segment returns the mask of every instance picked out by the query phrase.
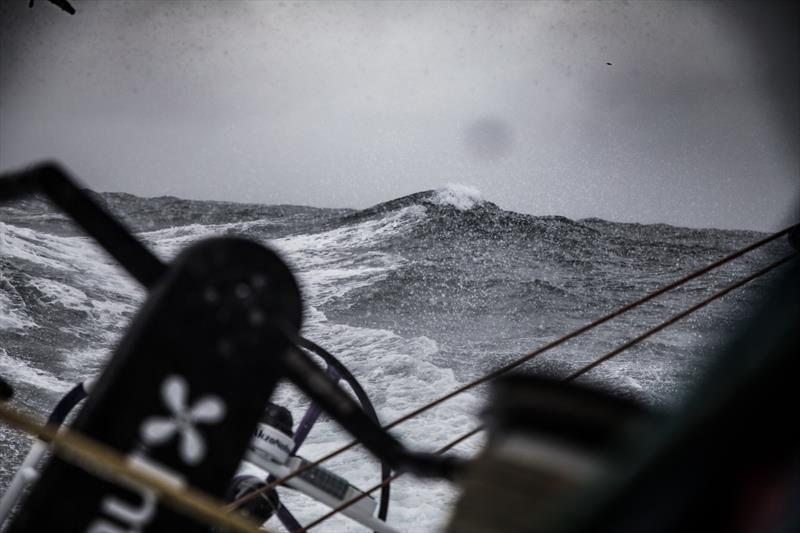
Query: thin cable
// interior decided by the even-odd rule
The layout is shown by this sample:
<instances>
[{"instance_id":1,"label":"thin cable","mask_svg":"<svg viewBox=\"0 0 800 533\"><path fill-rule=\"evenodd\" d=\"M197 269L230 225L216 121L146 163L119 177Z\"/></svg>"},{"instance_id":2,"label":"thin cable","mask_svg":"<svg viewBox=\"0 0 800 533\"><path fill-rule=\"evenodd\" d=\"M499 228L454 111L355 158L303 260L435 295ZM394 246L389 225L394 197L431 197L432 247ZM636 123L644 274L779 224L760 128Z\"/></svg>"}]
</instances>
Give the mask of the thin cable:
<instances>
[{"instance_id":1,"label":"thin cable","mask_svg":"<svg viewBox=\"0 0 800 533\"><path fill-rule=\"evenodd\" d=\"M324 515L304 527L296 533L302 533L316 526L361 500L365 498L370 494L381 488L404 474L406 472L399 472L394 474L389 478L385 479L380 483L373 486L357 496L341 504ZM440 448L434 452L434 455L440 455L476 434L485 429L485 425L480 425Z\"/></svg>"},{"instance_id":2,"label":"thin cable","mask_svg":"<svg viewBox=\"0 0 800 533\"><path fill-rule=\"evenodd\" d=\"M40 424L29 414L11 408L6 404L0 402L0 418L20 430L51 443L56 453L66 460L102 478L115 483L134 483L153 491L165 503L179 512L189 515L204 522L242 533L264 533L258 525L238 514L228 513L219 501L199 491L189 487L178 488L147 470L131 464L124 455L106 445L65 428L59 429L49 424Z\"/></svg>"},{"instance_id":3,"label":"thin cable","mask_svg":"<svg viewBox=\"0 0 800 533\"><path fill-rule=\"evenodd\" d=\"M460 387L404 415L383 427L384 430L388 430L470 389L480 385L514 369L543 353L608 321L702 275L775 240L787 234L800 225L793 225L747 246L666 285L561 337L554 340L516 360ZM242 497L228 505L228 509L233 510L250 500L267 491L272 490L289 480L323 463L356 446L359 442L355 440L309 463L261 488Z\"/></svg>"},{"instance_id":4,"label":"thin cable","mask_svg":"<svg viewBox=\"0 0 800 533\"><path fill-rule=\"evenodd\" d=\"M702 301L674 315L667 320L652 328L593 361L562 379L563 382L570 382L588 371L667 327L738 288L778 267L792 259L796 258L800 254L795 253L781 259L738 281L716 292ZM359 501L382 486L382 484L378 484L363 493L343 503L337 507L304 527L299 533L306 531L335 515ZM484 424L460 436L435 452L436 456L440 454L484 429ZM390 481L394 480L401 476L403 471L394 475Z\"/></svg>"},{"instance_id":5,"label":"thin cable","mask_svg":"<svg viewBox=\"0 0 800 533\"><path fill-rule=\"evenodd\" d=\"M570 381L584 374L600 364L610 359L634 345L639 343L658 332L736 289L776 268L781 265L798 256L798 254L794 253L779 260L713 294L707 298L681 312L674 315L667 320L648 330L599 358L575 371L564 379L564 381Z\"/></svg>"}]
</instances>

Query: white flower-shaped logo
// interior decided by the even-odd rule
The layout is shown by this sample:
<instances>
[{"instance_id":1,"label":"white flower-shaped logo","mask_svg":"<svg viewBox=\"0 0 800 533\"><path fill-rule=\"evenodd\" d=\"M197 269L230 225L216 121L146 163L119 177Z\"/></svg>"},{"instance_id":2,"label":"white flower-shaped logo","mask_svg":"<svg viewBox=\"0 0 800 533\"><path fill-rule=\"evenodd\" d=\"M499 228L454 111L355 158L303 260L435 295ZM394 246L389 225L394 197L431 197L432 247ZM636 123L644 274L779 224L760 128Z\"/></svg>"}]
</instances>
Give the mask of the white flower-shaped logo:
<instances>
[{"instance_id":1,"label":"white flower-shaped logo","mask_svg":"<svg viewBox=\"0 0 800 533\"><path fill-rule=\"evenodd\" d=\"M170 375L164 381L161 388L162 397L165 405L172 414L168 417L156 416L148 417L141 426L141 436L144 442L149 445L157 445L165 443L177 434L179 438L179 452L182 459L188 464L198 464L205 455L205 445L202 436L195 426L197 424L209 424L221 421L225 415L225 404L216 396L204 396L198 399L190 408L187 404L188 392L188 384L183 377L176 375Z\"/></svg>"}]
</instances>

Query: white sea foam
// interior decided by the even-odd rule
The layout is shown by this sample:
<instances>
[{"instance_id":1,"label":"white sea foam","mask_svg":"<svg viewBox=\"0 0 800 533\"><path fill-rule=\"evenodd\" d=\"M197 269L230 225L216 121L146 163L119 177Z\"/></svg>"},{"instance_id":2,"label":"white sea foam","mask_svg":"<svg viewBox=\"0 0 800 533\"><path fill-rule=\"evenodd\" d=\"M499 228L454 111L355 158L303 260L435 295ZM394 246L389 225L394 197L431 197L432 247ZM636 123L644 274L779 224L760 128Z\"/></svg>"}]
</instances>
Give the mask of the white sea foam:
<instances>
[{"instance_id":1,"label":"white sea foam","mask_svg":"<svg viewBox=\"0 0 800 533\"><path fill-rule=\"evenodd\" d=\"M0 348L0 373L11 382L23 382L29 384L46 391L65 392L71 388L72 384L59 378L51 373L41 369L35 368L19 358L9 355L4 348Z\"/></svg>"},{"instance_id":2,"label":"white sea foam","mask_svg":"<svg viewBox=\"0 0 800 533\"><path fill-rule=\"evenodd\" d=\"M132 296L140 298L143 292L135 282L127 276L93 240L85 237L63 237L49 234L26 228L22 228L0 222L0 256L16 262L25 261L38 267L78 273L77 280L84 280L95 289L128 298Z\"/></svg>"},{"instance_id":3,"label":"white sea foam","mask_svg":"<svg viewBox=\"0 0 800 533\"><path fill-rule=\"evenodd\" d=\"M23 332L31 328L38 327L36 323L25 310L24 303L18 301L14 301L9 294L4 291L0 291L0 331L10 331ZM2 280L2 273L0 273L0 280Z\"/></svg>"},{"instance_id":4,"label":"white sea foam","mask_svg":"<svg viewBox=\"0 0 800 533\"><path fill-rule=\"evenodd\" d=\"M81 311L88 311L90 307L90 302L85 292L79 289L52 279L38 278L30 280L29 284L38 290L43 296L43 303L50 304L57 304L69 309Z\"/></svg>"},{"instance_id":5,"label":"white sea foam","mask_svg":"<svg viewBox=\"0 0 800 533\"><path fill-rule=\"evenodd\" d=\"M451 206L463 211L471 209L485 202L483 195L478 189L472 186L461 184L447 184L444 188L437 190L433 199L437 204Z\"/></svg>"},{"instance_id":6,"label":"white sea foam","mask_svg":"<svg viewBox=\"0 0 800 533\"><path fill-rule=\"evenodd\" d=\"M387 330L354 327L330 322L319 307L360 287L371 285L406 263L402 256L377 250L383 241L411 230L424 220L426 212L423 206L410 206L381 219L365 221L322 232L290 236L266 242L285 257L300 280L307 306L304 334L332 351L351 369L373 399L382 422L391 421L459 384L451 370L437 366L434 361L439 345L425 336L406 338ZM117 338L119 325L142 298L143 293L85 239L50 236L22 228L6 228L3 254L60 271L78 271L81 284L73 285L50 279L36 279L30 283L48 301L89 313L93 319L69 329L76 334L89 333L103 345L67 355L69 371L78 380L96 372ZM410 476L394 484L389 522L401 530L433 531L443 521L456 493L449 483L423 483ZM466 394L396 428L393 433L411 448L433 450L475 425L478 398ZM243 223L186 226L145 233L141 237L167 260L187 245L201 238L253 229L263 220ZM360 487L370 486L379 480L379 464L362 450L341 455L326 465ZM314 459L348 442L351 438L324 416L300 451L305 456ZM72 384L34 368L20 360L3 354L2 372L47 390L65 391ZM303 523L327 512L327 508L291 491L284 491L281 497ZM288 407L298 422L309 402L290 387L281 387L274 399ZM326 531L347 532L364 530L349 519L339 517L326 524ZM475 197L468 195L453 200L460 206L467 205L464 199ZM469 453L479 444L467 442L462 447ZM105 300L95 294L108 295Z\"/></svg>"},{"instance_id":7,"label":"white sea foam","mask_svg":"<svg viewBox=\"0 0 800 533\"><path fill-rule=\"evenodd\" d=\"M257 231L259 227L266 225L273 225L281 221L267 219L257 219L239 222L202 225L204 224L191 224L144 232L138 235L160 257L165 260L169 260L188 245L200 239L230 234L234 235Z\"/></svg>"},{"instance_id":8,"label":"white sea foam","mask_svg":"<svg viewBox=\"0 0 800 533\"><path fill-rule=\"evenodd\" d=\"M296 235L270 241L287 259L298 276L308 302L314 306L321 305L354 289L372 284L382 279L391 271L401 267L405 260L401 256L373 250L381 240L411 229L424 219L425 209L421 206L409 206L387 217L346 226L319 233Z\"/></svg>"},{"instance_id":9,"label":"white sea foam","mask_svg":"<svg viewBox=\"0 0 800 533\"><path fill-rule=\"evenodd\" d=\"M63 246L64 238L46 236L32 229L18 227L0 222L0 257L18 260L24 260L47 267L60 270L75 270L71 265L72 254L66 253Z\"/></svg>"}]
</instances>

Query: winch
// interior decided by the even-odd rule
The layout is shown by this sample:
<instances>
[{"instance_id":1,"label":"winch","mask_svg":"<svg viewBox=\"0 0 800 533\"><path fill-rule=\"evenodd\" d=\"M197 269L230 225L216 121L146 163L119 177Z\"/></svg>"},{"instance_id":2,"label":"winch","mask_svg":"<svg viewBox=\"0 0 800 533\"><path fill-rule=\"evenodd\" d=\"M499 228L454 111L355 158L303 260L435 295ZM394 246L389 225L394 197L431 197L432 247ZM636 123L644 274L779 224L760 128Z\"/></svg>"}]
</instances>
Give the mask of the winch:
<instances>
[{"instance_id":1,"label":"winch","mask_svg":"<svg viewBox=\"0 0 800 533\"><path fill-rule=\"evenodd\" d=\"M359 490L342 477L325 468L318 466L308 467L310 462L294 453L299 445L295 440L292 414L287 408L270 402L255 431L239 473L234 479L228 493L228 501L244 500L239 509L261 524L277 513L280 520L291 530L300 527L289 511L281 505L278 495L274 489L263 490L269 482L299 471L298 475L287 482L285 486L299 491L314 499L334 508L357 497L362 498L343 512L347 516L379 533L390 533L397 531L374 516L377 506L375 499ZM254 466L265 474L261 477L253 474ZM249 493L258 492L257 497L245 498Z\"/></svg>"}]
</instances>

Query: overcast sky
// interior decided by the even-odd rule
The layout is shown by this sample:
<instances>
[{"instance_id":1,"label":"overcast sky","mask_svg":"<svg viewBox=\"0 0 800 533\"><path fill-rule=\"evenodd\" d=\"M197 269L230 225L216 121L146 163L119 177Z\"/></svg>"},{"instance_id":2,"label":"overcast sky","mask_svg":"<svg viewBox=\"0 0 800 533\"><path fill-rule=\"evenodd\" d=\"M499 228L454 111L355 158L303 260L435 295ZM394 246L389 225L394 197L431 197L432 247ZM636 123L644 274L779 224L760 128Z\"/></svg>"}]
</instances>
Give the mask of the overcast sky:
<instances>
[{"instance_id":1,"label":"overcast sky","mask_svg":"<svg viewBox=\"0 0 800 533\"><path fill-rule=\"evenodd\" d=\"M711 227L774 230L795 219L800 180L797 54L797 20L773 28L775 16L751 32L751 14L701 2L355 3L70 0L79 12L72 17L44 0L6 0L0 8L0 171L45 158L58 158L92 189L194 198L343 207L364 207L417 191L458 183L475 186L501 207L520 212ZM761 40L773 43L760 51L752 46Z\"/></svg>"}]
</instances>

